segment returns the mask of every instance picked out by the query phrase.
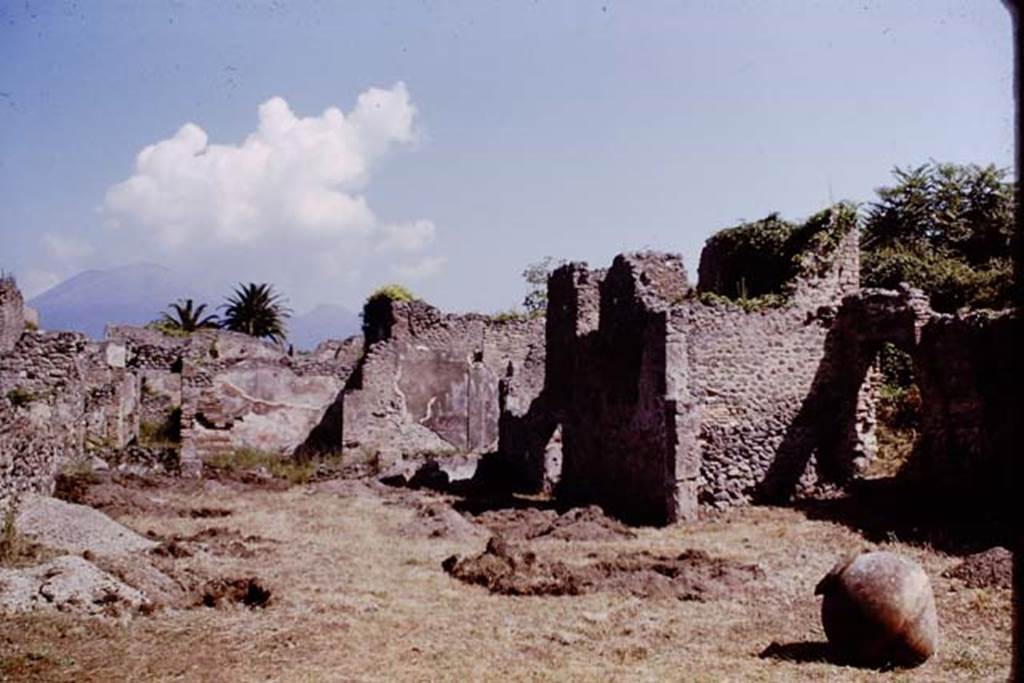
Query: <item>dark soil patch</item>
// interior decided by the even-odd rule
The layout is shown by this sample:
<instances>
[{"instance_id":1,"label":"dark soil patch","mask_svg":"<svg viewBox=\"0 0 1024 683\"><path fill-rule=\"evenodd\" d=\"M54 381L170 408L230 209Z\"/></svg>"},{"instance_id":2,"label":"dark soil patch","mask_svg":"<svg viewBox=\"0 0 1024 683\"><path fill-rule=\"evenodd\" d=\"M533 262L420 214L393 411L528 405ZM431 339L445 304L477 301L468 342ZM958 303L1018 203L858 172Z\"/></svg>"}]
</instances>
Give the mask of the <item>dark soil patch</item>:
<instances>
[{"instance_id":1,"label":"dark soil patch","mask_svg":"<svg viewBox=\"0 0 1024 683\"><path fill-rule=\"evenodd\" d=\"M235 604L240 604L253 609L266 607L270 600L272 592L258 579L254 577L244 578L220 578L209 581L202 587L197 597L197 606L201 606L217 608Z\"/></svg>"},{"instance_id":2,"label":"dark soil patch","mask_svg":"<svg viewBox=\"0 0 1024 683\"><path fill-rule=\"evenodd\" d=\"M1013 560L1013 553L1004 547L996 547L967 557L959 564L943 573L943 577L958 579L964 582L969 588L999 588L1008 590L1012 588Z\"/></svg>"},{"instance_id":3,"label":"dark soil patch","mask_svg":"<svg viewBox=\"0 0 1024 683\"><path fill-rule=\"evenodd\" d=\"M144 477L129 475L103 478L92 474L63 474L58 477L54 496L65 501L90 506L116 518L129 515L160 516L174 516L196 518L217 518L229 516L233 511L226 508L205 506L193 508L174 506L164 496L167 490L193 490L198 483L171 477Z\"/></svg>"},{"instance_id":4,"label":"dark soil patch","mask_svg":"<svg viewBox=\"0 0 1024 683\"><path fill-rule=\"evenodd\" d=\"M112 480L102 481L94 479L87 475L59 475L54 496L71 503L86 505L99 510L113 517L135 514L141 514L150 516L173 515L178 513L177 509L159 498L143 491Z\"/></svg>"},{"instance_id":5,"label":"dark soil patch","mask_svg":"<svg viewBox=\"0 0 1024 683\"><path fill-rule=\"evenodd\" d=\"M688 550L675 557L654 555L645 551L605 557L593 554L594 561L580 566L541 559L532 551L517 549L498 537L492 537L482 555L468 558L449 557L442 565L446 572L465 582L486 587L491 592L505 595L538 596L578 595L600 591L608 591L645 598L671 598L702 601L722 598L736 593L765 575L758 567L711 556L699 550Z\"/></svg>"},{"instance_id":6,"label":"dark soil patch","mask_svg":"<svg viewBox=\"0 0 1024 683\"><path fill-rule=\"evenodd\" d=\"M183 544L173 540L161 542L158 546L149 551L150 553L161 557L178 558L182 558L191 557L194 553L187 547Z\"/></svg>"},{"instance_id":7,"label":"dark soil patch","mask_svg":"<svg viewBox=\"0 0 1024 683\"><path fill-rule=\"evenodd\" d=\"M528 540L542 538L554 538L570 541L605 541L635 538L635 534L625 525L618 521L607 517L598 506L591 506L584 508L574 508L560 515L555 510L532 508L508 509L483 512L476 517L476 521L502 537L511 540Z\"/></svg>"},{"instance_id":8,"label":"dark soil patch","mask_svg":"<svg viewBox=\"0 0 1024 683\"><path fill-rule=\"evenodd\" d=\"M187 516L193 518L220 518L230 516L233 511L225 508L209 507L203 507L185 509L180 512L180 516Z\"/></svg>"}]
</instances>

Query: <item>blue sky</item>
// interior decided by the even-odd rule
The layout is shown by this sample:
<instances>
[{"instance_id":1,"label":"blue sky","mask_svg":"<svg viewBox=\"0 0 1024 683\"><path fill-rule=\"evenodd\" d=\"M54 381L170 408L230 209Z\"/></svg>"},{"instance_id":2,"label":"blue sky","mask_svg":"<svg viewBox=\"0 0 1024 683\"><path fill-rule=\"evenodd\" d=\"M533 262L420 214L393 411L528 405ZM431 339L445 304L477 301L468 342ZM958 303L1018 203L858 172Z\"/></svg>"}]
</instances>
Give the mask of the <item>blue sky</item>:
<instances>
[{"instance_id":1,"label":"blue sky","mask_svg":"<svg viewBox=\"0 0 1024 683\"><path fill-rule=\"evenodd\" d=\"M522 267L547 255L605 265L620 251L647 248L681 252L694 279L701 244L714 230L776 211L799 219L838 199L871 200L873 189L888 182L892 166L937 161L1013 164L1012 38L1009 17L1000 2L799 2L319 2L154 2L0 2L0 267L16 273L29 294L85 268L140 261L160 262L219 288L239 279L277 282L300 311L322 301L356 307L375 285L397 280L446 309L495 311L516 305L523 296ZM160 147L141 164L140 151L159 142Z\"/></svg>"}]
</instances>

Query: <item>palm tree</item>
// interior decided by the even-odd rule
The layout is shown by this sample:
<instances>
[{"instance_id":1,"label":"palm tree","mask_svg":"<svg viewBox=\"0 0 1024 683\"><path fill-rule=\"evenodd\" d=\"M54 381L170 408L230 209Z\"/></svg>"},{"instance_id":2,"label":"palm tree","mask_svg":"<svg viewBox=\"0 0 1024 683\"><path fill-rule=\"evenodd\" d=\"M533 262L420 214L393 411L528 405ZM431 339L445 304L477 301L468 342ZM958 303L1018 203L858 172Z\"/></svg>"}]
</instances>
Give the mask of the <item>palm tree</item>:
<instances>
[{"instance_id":1,"label":"palm tree","mask_svg":"<svg viewBox=\"0 0 1024 683\"><path fill-rule=\"evenodd\" d=\"M220 327L217 314L203 315L208 304L194 305L193 299L189 298L169 305L168 307L174 314L163 313L159 323L161 327L171 330L190 333L200 329Z\"/></svg>"},{"instance_id":2,"label":"palm tree","mask_svg":"<svg viewBox=\"0 0 1024 683\"><path fill-rule=\"evenodd\" d=\"M283 342L286 336L285 320L291 315L291 310L287 308L281 295L275 292L272 285L265 283L259 284L251 283L244 285L240 284L222 307L224 311L222 327L233 331L240 332L259 338L266 338L276 342Z\"/></svg>"}]
</instances>

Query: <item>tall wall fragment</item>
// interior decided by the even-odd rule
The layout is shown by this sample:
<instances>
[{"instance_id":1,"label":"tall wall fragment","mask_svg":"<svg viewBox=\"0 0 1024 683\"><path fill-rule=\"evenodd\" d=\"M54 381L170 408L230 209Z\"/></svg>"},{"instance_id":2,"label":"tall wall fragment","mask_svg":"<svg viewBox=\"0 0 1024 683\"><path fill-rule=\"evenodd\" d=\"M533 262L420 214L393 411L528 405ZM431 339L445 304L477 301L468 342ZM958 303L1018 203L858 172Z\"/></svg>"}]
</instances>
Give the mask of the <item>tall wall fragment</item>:
<instances>
[{"instance_id":1,"label":"tall wall fragment","mask_svg":"<svg viewBox=\"0 0 1024 683\"><path fill-rule=\"evenodd\" d=\"M660 524L696 515L699 454L696 448L695 407L686 393L686 357L682 340L669 325L669 311L673 301L681 300L689 288L680 258L653 252L618 256L599 285L599 310L596 330L592 318L592 290L588 291L586 278L573 278L585 288L555 298L569 303L565 338L571 333L577 342L570 361L572 370L561 411L563 451L562 474L558 489L559 496L574 503L597 502L611 513L632 522ZM557 369L553 381L561 381Z\"/></svg>"}]
</instances>

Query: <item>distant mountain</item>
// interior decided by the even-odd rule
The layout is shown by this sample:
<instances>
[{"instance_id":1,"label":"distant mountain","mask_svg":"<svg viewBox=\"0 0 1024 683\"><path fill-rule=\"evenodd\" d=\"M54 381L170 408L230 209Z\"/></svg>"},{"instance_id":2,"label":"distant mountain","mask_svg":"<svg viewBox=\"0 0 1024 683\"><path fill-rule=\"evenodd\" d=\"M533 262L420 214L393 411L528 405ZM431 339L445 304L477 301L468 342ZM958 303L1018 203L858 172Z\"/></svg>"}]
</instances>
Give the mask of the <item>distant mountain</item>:
<instances>
[{"instance_id":1,"label":"distant mountain","mask_svg":"<svg viewBox=\"0 0 1024 683\"><path fill-rule=\"evenodd\" d=\"M170 303L185 298L192 298L198 302L207 302L212 308L223 302L223 296L202 291L200 285L168 268L156 264L140 263L103 270L90 270L71 277L30 300L26 303L39 312L41 328L49 330L73 330L83 332L96 339L102 338L107 324L143 325L159 317ZM322 340L330 338L345 338L360 331L361 323L358 315L343 307L335 305L319 305L307 313L293 317L288 322L289 342L300 350L311 350Z\"/></svg>"},{"instance_id":2,"label":"distant mountain","mask_svg":"<svg viewBox=\"0 0 1024 683\"><path fill-rule=\"evenodd\" d=\"M326 339L344 339L361 331L361 320L357 314L341 306L335 305L323 304L302 315L294 316L288 321L289 342L299 350L311 350L320 342Z\"/></svg>"},{"instance_id":3,"label":"distant mountain","mask_svg":"<svg viewBox=\"0 0 1024 683\"><path fill-rule=\"evenodd\" d=\"M197 290L196 285L168 268L150 263L139 263L103 270L85 271L62 282L32 299L27 304L39 312L41 328L51 330L74 330L83 332L94 338L102 338L106 324L129 324L142 325L159 317L169 303L187 297L212 303L217 300Z\"/></svg>"}]
</instances>

